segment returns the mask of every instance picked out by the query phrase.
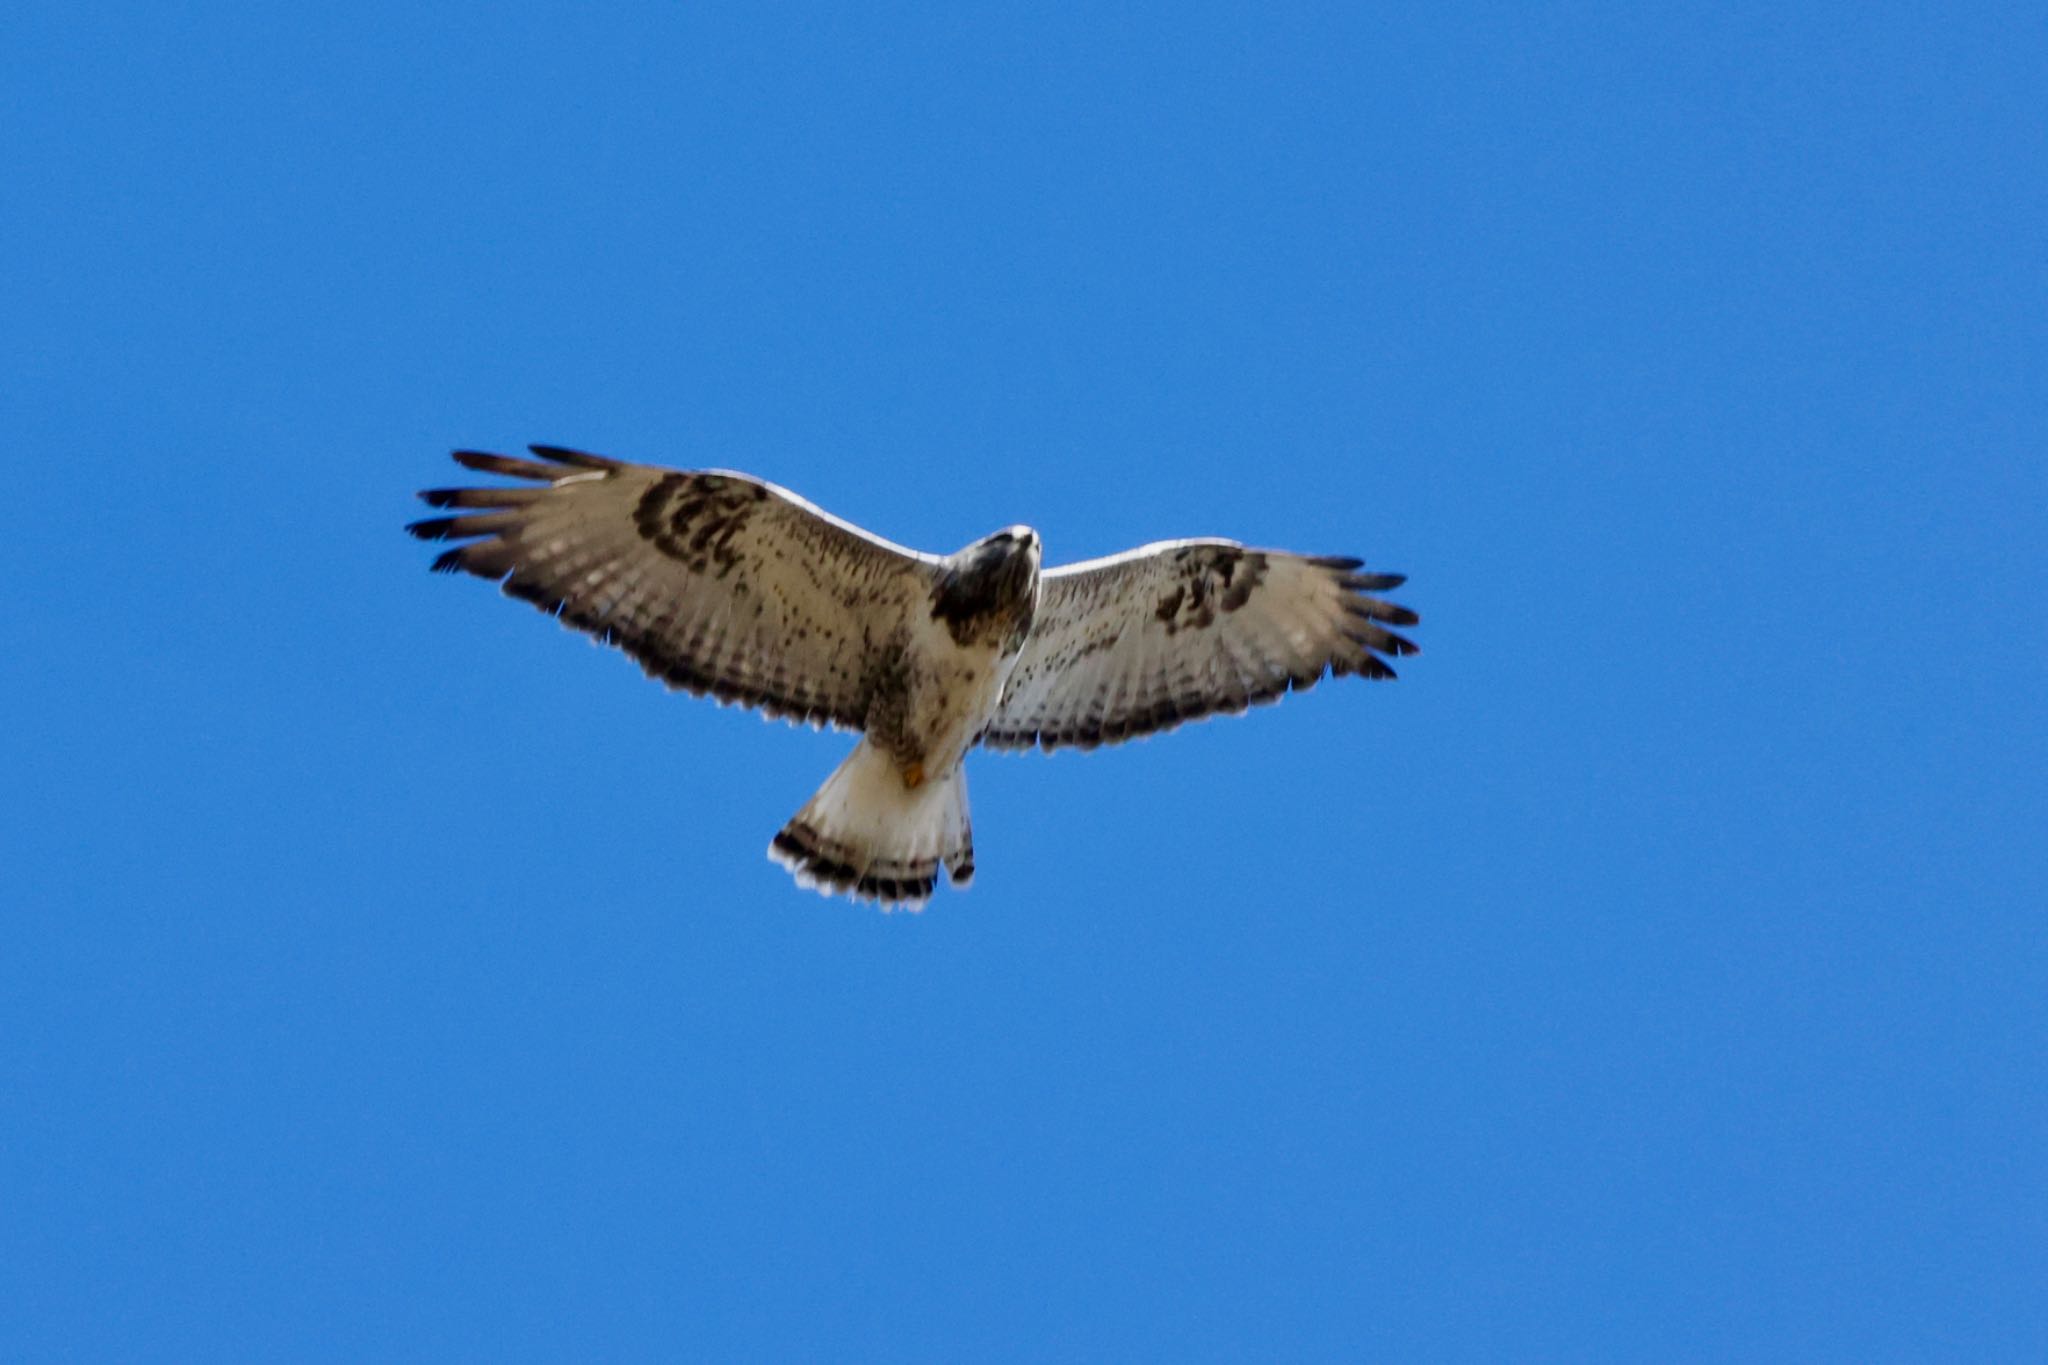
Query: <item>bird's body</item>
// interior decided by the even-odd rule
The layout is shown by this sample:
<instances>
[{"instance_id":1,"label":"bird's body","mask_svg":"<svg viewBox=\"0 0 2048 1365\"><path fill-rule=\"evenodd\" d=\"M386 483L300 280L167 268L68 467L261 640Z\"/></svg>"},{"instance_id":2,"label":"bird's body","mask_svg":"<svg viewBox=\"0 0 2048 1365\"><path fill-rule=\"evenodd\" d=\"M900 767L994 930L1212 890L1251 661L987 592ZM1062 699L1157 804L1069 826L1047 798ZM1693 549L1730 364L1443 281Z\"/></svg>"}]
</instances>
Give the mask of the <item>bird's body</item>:
<instances>
[{"instance_id":1,"label":"bird's body","mask_svg":"<svg viewBox=\"0 0 2048 1365\"><path fill-rule=\"evenodd\" d=\"M967 547L940 565L929 608L906 611L899 635L880 651L894 661L871 701L863 740L827 783L775 838L770 854L805 884L829 891L846 887L891 903L928 898L941 863L957 886L973 877L973 849L962 762L996 711L1030 630L1040 588L1038 537L1026 528L1011 528Z\"/></svg>"},{"instance_id":2,"label":"bird's body","mask_svg":"<svg viewBox=\"0 0 2048 1365\"><path fill-rule=\"evenodd\" d=\"M790 719L862 731L861 744L774 839L769 852L804 884L895 904L927 900L942 866L957 885L972 878L974 853L962 761L971 747L1093 747L1305 689L1327 672L1392 677L1379 655L1414 651L1382 625L1413 623L1415 614L1364 594L1400 583L1399 575L1359 575L1357 559L1305 557L1217 540L1174 541L1042 573L1039 536L1027 526L1002 529L947 557L922 554L879 539L770 484L730 471L680 472L550 447L533 447L536 461L457 451L458 463L529 484L425 492L428 503L467 512L413 523L421 538L467 540L434 564L488 578L632 656L664 683Z\"/></svg>"},{"instance_id":3,"label":"bird's body","mask_svg":"<svg viewBox=\"0 0 2048 1365\"><path fill-rule=\"evenodd\" d=\"M906 612L900 645L891 646L903 659L903 685L900 708L893 693L885 692L871 708L866 732L868 739L893 757L913 788L923 774L942 775L957 766L1000 704L1004 687L1030 633L1040 589L1040 553L1037 535L1028 528L1012 527L964 548L941 565L927 609Z\"/></svg>"}]
</instances>

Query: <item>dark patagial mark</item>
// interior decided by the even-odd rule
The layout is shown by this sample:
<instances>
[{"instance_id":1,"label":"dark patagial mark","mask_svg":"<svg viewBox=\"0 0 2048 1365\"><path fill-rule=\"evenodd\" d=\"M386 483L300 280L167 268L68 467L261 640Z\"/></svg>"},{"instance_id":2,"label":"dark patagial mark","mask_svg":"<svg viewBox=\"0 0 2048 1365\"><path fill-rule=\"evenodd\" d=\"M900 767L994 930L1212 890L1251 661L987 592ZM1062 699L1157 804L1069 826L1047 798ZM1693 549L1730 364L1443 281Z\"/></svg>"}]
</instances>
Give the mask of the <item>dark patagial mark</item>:
<instances>
[{"instance_id":1,"label":"dark patagial mark","mask_svg":"<svg viewBox=\"0 0 2048 1365\"><path fill-rule=\"evenodd\" d=\"M660 479L641 497L633 516L638 533L662 553L693 571L725 579L741 560L735 542L749 522L754 506L769 496L766 486L718 475L676 473Z\"/></svg>"},{"instance_id":2,"label":"dark patagial mark","mask_svg":"<svg viewBox=\"0 0 2048 1365\"><path fill-rule=\"evenodd\" d=\"M1218 613L1229 614L1244 607L1266 576L1267 557L1259 552L1232 545L1196 545L1177 550L1172 561L1179 579L1171 590L1161 596L1153 613L1171 636L1186 628L1203 629L1213 624Z\"/></svg>"}]
</instances>

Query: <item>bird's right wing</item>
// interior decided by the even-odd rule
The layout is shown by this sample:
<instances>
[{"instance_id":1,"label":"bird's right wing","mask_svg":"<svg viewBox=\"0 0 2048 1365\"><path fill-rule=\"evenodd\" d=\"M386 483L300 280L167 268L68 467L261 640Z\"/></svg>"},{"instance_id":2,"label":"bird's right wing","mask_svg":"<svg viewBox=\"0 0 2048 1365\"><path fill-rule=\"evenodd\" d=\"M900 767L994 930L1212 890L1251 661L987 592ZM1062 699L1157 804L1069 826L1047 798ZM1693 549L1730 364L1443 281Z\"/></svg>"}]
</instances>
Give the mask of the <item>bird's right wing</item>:
<instances>
[{"instance_id":1,"label":"bird's right wing","mask_svg":"<svg viewBox=\"0 0 2048 1365\"><path fill-rule=\"evenodd\" d=\"M618 646L665 684L798 721L860 729L907 615L931 590L937 560L872 536L772 484L729 472L689 472L629 463L554 447L535 446L536 461L461 450L453 458L464 467L523 480L527 484L433 490L420 494L429 504L463 513L417 521L407 528L422 539L468 541L440 556L432 567L502 581L504 591L559 615L563 623Z\"/></svg>"}]
</instances>

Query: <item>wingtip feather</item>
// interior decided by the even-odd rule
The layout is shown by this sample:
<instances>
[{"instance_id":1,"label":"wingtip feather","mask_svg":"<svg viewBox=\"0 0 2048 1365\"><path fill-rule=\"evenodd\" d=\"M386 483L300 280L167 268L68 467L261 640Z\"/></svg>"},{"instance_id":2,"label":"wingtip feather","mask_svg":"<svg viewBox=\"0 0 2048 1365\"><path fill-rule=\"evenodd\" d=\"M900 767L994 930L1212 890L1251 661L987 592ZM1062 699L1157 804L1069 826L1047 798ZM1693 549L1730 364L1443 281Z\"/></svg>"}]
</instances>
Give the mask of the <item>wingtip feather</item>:
<instances>
[{"instance_id":1,"label":"wingtip feather","mask_svg":"<svg viewBox=\"0 0 2048 1365\"><path fill-rule=\"evenodd\" d=\"M535 456L555 463L594 469L613 469L620 467L620 461L575 449L545 444L530 444L527 449Z\"/></svg>"},{"instance_id":2,"label":"wingtip feather","mask_svg":"<svg viewBox=\"0 0 2048 1365\"><path fill-rule=\"evenodd\" d=\"M458 465L476 471L540 482L553 482L563 476L560 467L481 451L462 449L452 452L452 458Z\"/></svg>"}]
</instances>

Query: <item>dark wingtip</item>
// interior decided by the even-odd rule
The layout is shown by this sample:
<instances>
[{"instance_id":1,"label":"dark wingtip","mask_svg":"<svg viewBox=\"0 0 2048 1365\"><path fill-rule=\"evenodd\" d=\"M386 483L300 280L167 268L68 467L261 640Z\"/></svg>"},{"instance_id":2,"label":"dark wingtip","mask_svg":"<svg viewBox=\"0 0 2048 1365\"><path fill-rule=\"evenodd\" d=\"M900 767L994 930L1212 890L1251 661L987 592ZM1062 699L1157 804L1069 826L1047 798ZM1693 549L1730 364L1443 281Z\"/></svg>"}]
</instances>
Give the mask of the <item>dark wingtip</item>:
<instances>
[{"instance_id":1,"label":"dark wingtip","mask_svg":"<svg viewBox=\"0 0 2048 1365\"><path fill-rule=\"evenodd\" d=\"M458 548L442 553L431 563L430 571L440 573L450 573L460 571L464 566L462 562L463 548Z\"/></svg>"},{"instance_id":2,"label":"dark wingtip","mask_svg":"<svg viewBox=\"0 0 2048 1365\"><path fill-rule=\"evenodd\" d=\"M459 465L472 470L539 482L551 483L563 477L560 470L551 465L480 451L463 449L452 452L452 457Z\"/></svg>"},{"instance_id":3,"label":"dark wingtip","mask_svg":"<svg viewBox=\"0 0 2048 1365\"><path fill-rule=\"evenodd\" d=\"M1421 618L1412 610L1376 599L1352 599L1346 603L1346 610L1351 617L1362 622L1409 626L1418 625Z\"/></svg>"},{"instance_id":4,"label":"dark wingtip","mask_svg":"<svg viewBox=\"0 0 2048 1365\"><path fill-rule=\"evenodd\" d=\"M609 458L570 448L544 444L533 444L528 446L528 450L537 457L558 463L588 468L609 469L618 467L620 462Z\"/></svg>"},{"instance_id":5,"label":"dark wingtip","mask_svg":"<svg viewBox=\"0 0 2048 1365\"><path fill-rule=\"evenodd\" d=\"M405 528L411 535L424 540L444 540L449 538L452 529L458 519L453 517L438 517L418 520L407 524Z\"/></svg>"}]
</instances>

